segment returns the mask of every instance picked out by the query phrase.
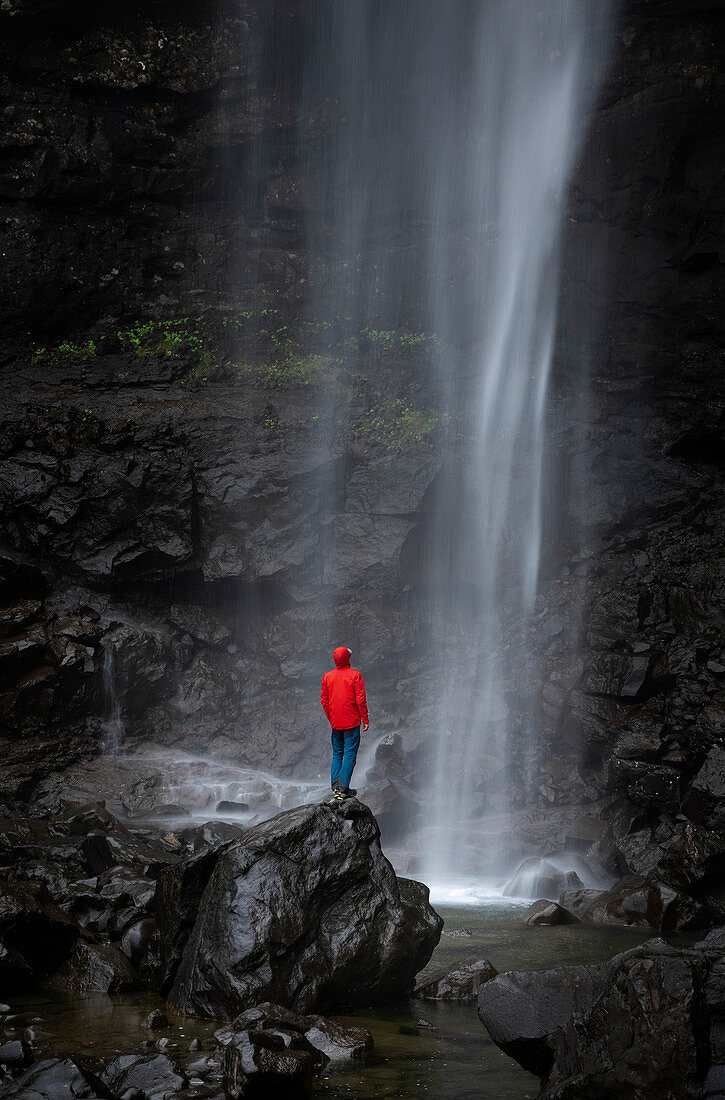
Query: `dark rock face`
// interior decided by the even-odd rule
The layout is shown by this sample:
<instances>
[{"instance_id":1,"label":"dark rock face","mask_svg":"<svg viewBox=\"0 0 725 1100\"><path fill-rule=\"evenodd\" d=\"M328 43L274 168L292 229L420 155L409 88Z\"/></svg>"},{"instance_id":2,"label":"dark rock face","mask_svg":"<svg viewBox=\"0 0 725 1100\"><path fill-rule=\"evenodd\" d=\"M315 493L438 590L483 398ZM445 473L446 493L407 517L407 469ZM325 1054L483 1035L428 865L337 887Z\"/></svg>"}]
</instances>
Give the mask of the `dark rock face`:
<instances>
[{"instance_id":1,"label":"dark rock face","mask_svg":"<svg viewBox=\"0 0 725 1100\"><path fill-rule=\"evenodd\" d=\"M535 973L508 973L482 986L478 998L479 1016L497 1043L542 1080L542 1097L602 1100L615 1096L628 1100L659 1096L687 1100L701 1097L707 1068L721 1057L716 1041L722 1010L721 969L722 933L714 933L694 949L676 949L657 939L595 967L570 967Z\"/></svg>"},{"instance_id":2,"label":"dark rock face","mask_svg":"<svg viewBox=\"0 0 725 1100\"><path fill-rule=\"evenodd\" d=\"M299 294L296 219L291 209L281 221L259 211L247 218L251 195L267 192L262 209L278 191L276 158L266 164L262 151L274 134L279 148L286 144L286 129L297 121L294 106L284 91L284 80L294 80L295 53L287 38L299 5L278 5L272 42L264 4L245 2L222 13L211 5L158 7L151 18L141 4L112 4L101 13L76 13L71 5L14 3L3 10L2 65L10 108L3 130L4 169L0 189L7 252L4 285L8 321L21 328L67 324L73 313L81 323L105 314L134 313L140 316L165 306L182 313L202 307L232 286L249 293L268 271L277 295L285 282ZM264 71L268 48L280 69L274 90L267 85L272 74ZM240 191L228 187L229 172L240 185ZM191 190L201 207L192 215ZM225 107L220 110L218 89L223 89Z\"/></svg>"},{"instance_id":3,"label":"dark rock face","mask_svg":"<svg viewBox=\"0 0 725 1100\"><path fill-rule=\"evenodd\" d=\"M446 1000L472 1000L476 998L480 985L496 976L498 972L486 958L473 963L451 967L436 973L414 989L414 996L425 999Z\"/></svg>"},{"instance_id":4,"label":"dark rock face","mask_svg":"<svg viewBox=\"0 0 725 1100\"><path fill-rule=\"evenodd\" d=\"M397 878L379 847L379 831L369 810L353 798L338 806L312 805L289 811L247 831L240 840L223 847L201 896L192 931L184 947L169 1000L182 1011L209 1016L228 1016L265 1000L273 999L301 1011L403 999L412 989L414 974L424 966L440 936L442 922L429 905L424 885Z\"/></svg>"}]
</instances>

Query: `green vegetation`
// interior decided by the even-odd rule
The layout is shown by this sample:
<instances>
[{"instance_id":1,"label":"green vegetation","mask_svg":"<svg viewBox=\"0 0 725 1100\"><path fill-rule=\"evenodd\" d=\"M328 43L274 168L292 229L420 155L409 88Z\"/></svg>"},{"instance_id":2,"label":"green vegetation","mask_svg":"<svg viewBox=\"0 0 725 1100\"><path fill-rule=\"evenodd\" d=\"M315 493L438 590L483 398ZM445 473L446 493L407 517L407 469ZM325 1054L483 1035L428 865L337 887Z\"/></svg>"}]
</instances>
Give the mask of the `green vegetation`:
<instances>
[{"instance_id":1,"label":"green vegetation","mask_svg":"<svg viewBox=\"0 0 725 1100\"><path fill-rule=\"evenodd\" d=\"M104 337L100 336L96 339L90 339L82 344L68 342L61 344L54 348L48 348L43 346L35 347L33 354L34 361L56 362L65 359L83 362L97 355Z\"/></svg>"},{"instance_id":2,"label":"green vegetation","mask_svg":"<svg viewBox=\"0 0 725 1100\"><path fill-rule=\"evenodd\" d=\"M338 417L338 429L352 442L390 451L429 446L433 432L445 426L437 411L417 408L401 398L389 399L376 391L371 369L387 359L430 356L441 346L437 336L400 329L375 328L369 325L354 331L351 318L293 321L273 307L211 318L187 316L171 320L140 320L80 343L66 342L54 347L35 347L34 360L56 364L64 361L89 362L95 357L120 354L139 359L154 359L169 363L177 386L194 390L214 382L249 385L257 389L279 391L309 388L322 395L323 406L331 418L329 428ZM270 432L280 429L278 414L268 414L263 423ZM320 414L310 402L311 423L319 424ZM348 409L340 419L340 409Z\"/></svg>"},{"instance_id":3,"label":"green vegetation","mask_svg":"<svg viewBox=\"0 0 725 1100\"><path fill-rule=\"evenodd\" d=\"M350 441L390 451L405 450L430 444L432 434L435 430L445 425L446 418L434 410L416 409L399 397L388 404L369 409L350 431Z\"/></svg>"},{"instance_id":4,"label":"green vegetation","mask_svg":"<svg viewBox=\"0 0 725 1100\"><path fill-rule=\"evenodd\" d=\"M186 317L175 320L136 322L131 328L119 330L115 333L116 339L123 349L131 352L140 357L178 358L191 352L201 352L205 345L202 332L203 328L203 320Z\"/></svg>"}]
</instances>

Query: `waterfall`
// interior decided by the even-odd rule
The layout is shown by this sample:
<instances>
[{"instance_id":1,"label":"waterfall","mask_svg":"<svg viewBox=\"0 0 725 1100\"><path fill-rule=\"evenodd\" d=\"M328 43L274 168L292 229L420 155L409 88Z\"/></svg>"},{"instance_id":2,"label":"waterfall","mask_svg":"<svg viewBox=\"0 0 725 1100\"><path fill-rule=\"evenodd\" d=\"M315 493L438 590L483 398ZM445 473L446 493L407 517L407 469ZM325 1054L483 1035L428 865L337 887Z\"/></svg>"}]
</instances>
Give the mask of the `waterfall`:
<instances>
[{"instance_id":1,"label":"waterfall","mask_svg":"<svg viewBox=\"0 0 725 1100\"><path fill-rule=\"evenodd\" d=\"M121 750L125 733L120 701L118 697L117 686L118 677L116 652L111 642L106 640L103 655L103 721L102 726L104 751L117 756Z\"/></svg>"},{"instance_id":2,"label":"waterfall","mask_svg":"<svg viewBox=\"0 0 725 1100\"><path fill-rule=\"evenodd\" d=\"M367 323L417 325L440 337L440 361L430 369L457 443L449 446L435 499L423 566L437 709L426 798L428 880L433 881L507 870L513 735L520 741L517 782L524 801L536 799L538 771L537 718L528 693L535 656L527 640L527 623L537 595L545 523L547 402L557 328L560 250L570 176L606 57L609 2L580 0L318 0L305 85L306 125L313 133L335 119L333 136L324 147L309 142L307 169L314 197L308 225L312 308L319 315L345 314L357 330Z\"/></svg>"}]
</instances>

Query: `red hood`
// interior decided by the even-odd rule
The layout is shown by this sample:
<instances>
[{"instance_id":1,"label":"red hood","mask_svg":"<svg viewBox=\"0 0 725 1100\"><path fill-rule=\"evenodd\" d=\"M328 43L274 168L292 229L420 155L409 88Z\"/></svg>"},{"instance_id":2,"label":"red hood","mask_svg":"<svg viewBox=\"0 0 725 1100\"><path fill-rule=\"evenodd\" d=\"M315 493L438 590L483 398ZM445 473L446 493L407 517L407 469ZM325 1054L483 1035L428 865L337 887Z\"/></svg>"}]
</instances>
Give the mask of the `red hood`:
<instances>
[{"instance_id":1,"label":"red hood","mask_svg":"<svg viewBox=\"0 0 725 1100\"><path fill-rule=\"evenodd\" d=\"M333 653L334 662L337 668L342 668L349 667L351 654L348 647L340 646L335 649Z\"/></svg>"}]
</instances>

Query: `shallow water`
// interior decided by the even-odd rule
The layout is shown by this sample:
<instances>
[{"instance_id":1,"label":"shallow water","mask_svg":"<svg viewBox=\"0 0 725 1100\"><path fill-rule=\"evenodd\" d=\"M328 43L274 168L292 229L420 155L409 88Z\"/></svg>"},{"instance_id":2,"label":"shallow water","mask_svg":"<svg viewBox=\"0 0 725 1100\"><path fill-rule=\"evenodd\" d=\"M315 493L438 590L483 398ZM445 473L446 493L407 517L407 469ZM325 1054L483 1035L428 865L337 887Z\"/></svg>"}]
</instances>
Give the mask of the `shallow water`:
<instances>
[{"instance_id":1,"label":"shallow water","mask_svg":"<svg viewBox=\"0 0 725 1100\"><path fill-rule=\"evenodd\" d=\"M409 1004L334 1018L368 1027L375 1039L375 1052L364 1064L330 1065L316 1084L317 1098L361 1100L386 1097L407 1098L427 1094L439 1100L521 1100L537 1096L539 1082L493 1044L478 1019L474 1004L412 1000ZM50 1035L40 1037L35 1044L36 1058L64 1054L89 1061L109 1060L120 1053L139 1052L143 1041L168 1036L167 1053L184 1065L200 1056L187 1050L192 1039L200 1038L205 1049L213 1049L212 1035L218 1023L174 1015L158 997L149 993L109 997L68 998L59 993L43 993L10 1000L14 1011L23 1013L29 1022L39 1017ZM558 965L601 961L650 937L641 931L579 925L548 928L525 927L520 920L525 904L503 900L482 906L438 907L446 923L441 941L421 978L441 968L487 956L497 969L541 969ZM144 1025L145 1016L159 1006L169 1018L169 1027L150 1033ZM452 936L448 933L464 930L471 935Z\"/></svg>"}]
</instances>

